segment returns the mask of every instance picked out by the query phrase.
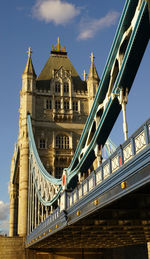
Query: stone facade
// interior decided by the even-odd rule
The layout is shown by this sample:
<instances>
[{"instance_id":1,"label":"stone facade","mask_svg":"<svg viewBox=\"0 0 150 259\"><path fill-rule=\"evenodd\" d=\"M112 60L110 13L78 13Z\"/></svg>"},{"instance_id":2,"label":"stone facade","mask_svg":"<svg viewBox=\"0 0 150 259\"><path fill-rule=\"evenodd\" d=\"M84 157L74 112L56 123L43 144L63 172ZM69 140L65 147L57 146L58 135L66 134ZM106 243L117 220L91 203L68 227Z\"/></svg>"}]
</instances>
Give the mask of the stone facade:
<instances>
[{"instance_id":1,"label":"stone facade","mask_svg":"<svg viewBox=\"0 0 150 259\"><path fill-rule=\"evenodd\" d=\"M22 75L22 88L20 92L19 126L18 147L16 147L12 160L10 183L10 236L25 236L27 227L27 207L28 185L28 159L29 154L27 124L27 114L30 113L32 120L32 125L37 149L42 162L47 171L56 178L60 178L62 174L63 168L68 167L74 154L76 148L93 101L99 82L99 78L94 63L94 57L92 53L91 58L91 65L88 77L86 80L86 75L84 71L84 80L81 79L69 59L66 50L60 45L59 38L57 45L53 47L49 58L46 64L38 77L36 76L31 57L31 49L29 49L27 63L23 74Z\"/></svg>"}]
</instances>

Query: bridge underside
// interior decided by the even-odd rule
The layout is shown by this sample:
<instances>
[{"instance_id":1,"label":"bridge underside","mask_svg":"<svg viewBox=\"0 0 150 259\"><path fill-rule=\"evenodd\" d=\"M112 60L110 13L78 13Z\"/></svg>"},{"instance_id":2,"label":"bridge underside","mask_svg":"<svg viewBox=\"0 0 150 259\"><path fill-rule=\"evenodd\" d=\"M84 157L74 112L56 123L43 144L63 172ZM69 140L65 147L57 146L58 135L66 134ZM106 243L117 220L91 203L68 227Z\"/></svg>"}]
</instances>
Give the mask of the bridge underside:
<instances>
[{"instance_id":1,"label":"bridge underside","mask_svg":"<svg viewBox=\"0 0 150 259\"><path fill-rule=\"evenodd\" d=\"M150 185L149 183L133 192L128 194L116 201L90 214L82 219L82 218L59 231L53 234L48 236L42 240L33 245L32 244L32 249L40 250L45 251L51 251L52 249L81 248L87 249L90 248L99 248L103 249L134 245L145 244L150 241ZM150 166L145 167L145 172L150 173ZM114 190L109 190L105 195L111 196L111 191ZM85 211L89 209L85 206L81 210ZM71 220L71 214L69 219L69 216L67 220Z\"/></svg>"}]
</instances>

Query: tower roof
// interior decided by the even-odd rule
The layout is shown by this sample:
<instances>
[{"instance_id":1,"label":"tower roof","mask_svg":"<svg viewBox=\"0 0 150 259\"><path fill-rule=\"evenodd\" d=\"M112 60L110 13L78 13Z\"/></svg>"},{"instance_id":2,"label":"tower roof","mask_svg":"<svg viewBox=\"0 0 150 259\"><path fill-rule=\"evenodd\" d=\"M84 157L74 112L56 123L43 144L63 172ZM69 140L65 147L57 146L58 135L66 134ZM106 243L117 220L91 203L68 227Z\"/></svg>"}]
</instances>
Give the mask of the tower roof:
<instances>
[{"instance_id":1,"label":"tower roof","mask_svg":"<svg viewBox=\"0 0 150 259\"><path fill-rule=\"evenodd\" d=\"M27 74L32 75L35 77L36 77L36 74L32 63L31 54L32 52L30 47L27 52L28 54L28 58L26 66L24 71L23 74Z\"/></svg>"},{"instance_id":2,"label":"tower roof","mask_svg":"<svg viewBox=\"0 0 150 259\"><path fill-rule=\"evenodd\" d=\"M54 48L52 45L52 50L49 58L43 69L37 79L37 87L40 88L44 87L44 85L48 87L49 85L49 81L55 76L53 76L54 71L56 71L60 69L61 67L65 70L69 72L71 71L71 78L72 78L75 89L75 90L79 90L84 91L87 89L86 86L86 82L82 81L80 77L69 59L67 55L66 49L61 46L59 38L58 37L58 42L56 46Z\"/></svg>"},{"instance_id":3,"label":"tower roof","mask_svg":"<svg viewBox=\"0 0 150 259\"><path fill-rule=\"evenodd\" d=\"M94 79L98 81L100 81L100 79L97 72L94 62L94 57L95 59L93 52L92 52L90 57L91 59L91 64L88 76L88 79Z\"/></svg>"}]
</instances>

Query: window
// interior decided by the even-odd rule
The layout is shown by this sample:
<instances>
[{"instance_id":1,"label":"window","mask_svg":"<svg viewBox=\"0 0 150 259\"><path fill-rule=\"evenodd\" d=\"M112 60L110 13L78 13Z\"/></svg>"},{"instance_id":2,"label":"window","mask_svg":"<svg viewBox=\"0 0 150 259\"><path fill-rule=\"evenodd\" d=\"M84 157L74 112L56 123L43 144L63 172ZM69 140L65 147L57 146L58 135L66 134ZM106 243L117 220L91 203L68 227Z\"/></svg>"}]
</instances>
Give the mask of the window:
<instances>
[{"instance_id":1,"label":"window","mask_svg":"<svg viewBox=\"0 0 150 259\"><path fill-rule=\"evenodd\" d=\"M40 149L45 149L46 148L46 144L45 139L40 139L40 141L39 145Z\"/></svg>"},{"instance_id":2,"label":"window","mask_svg":"<svg viewBox=\"0 0 150 259\"><path fill-rule=\"evenodd\" d=\"M52 101L47 99L46 102L46 109L52 109Z\"/></svg>"},{"instance_id":3,"label":"window","mask_svg":"<svg viewBox=\"0 0 150 259\"><path fill-rule=\"evenodd\" d=\"M60 109L60 100L56 100L55 103L55 108L56 110Z\"/></svg>"},{"instance_id":4,"label":"window","mask_svg":"<svg viewBox=\"0 0 150 259\"><path fill-rule=\"evenodd\" d=\"M56 167L55 172L55 177L57 178L61 178L62 177L63 169L62 167Z\"/></svg>"},{"instance_id":5,"label":"window","mask_svg":"<svg viewBox=\"0 0 150 259\"><path fill-rule=\"evenodd\" d=\"M76 101L77 102L73 102L73 111L78 111L78 102Z\"/></svg>"},{"instance_id":6,"label":"window","mask_svg":"<svg viewBox=\"0 0 150 259\"><path fill-rule=\"evenodd\" d=\"M69 110L69 101L64 101L64 110Z\"/></svg>"},{"instance_id":7,"label":"window","mask_svg":"<svg viewBox=\"0 0 150 259\"><path fill-rule=\"evenodd\" d=\"M69 91L69 85L66 81L64 84L64 93L68 93Z\"/></svg>"},{"instance_id":8,"label":"window","mask_svg":"<svg viewBox=\"0 0 150 259\"><path fill-rule=\"evenodd\" d=\"M55 85L55 91L56 93L60 93L60 82L56 82Z\"/></svg>"},{"instance_id":9,"label":"window","mask_svg":"<svg viewBox=\"0 0 150 259\"><path fill-rule=\"evenodd\" d=\"M58 135L60 136L56 136L56 148L63 149L69 149L69 137L64 135Z\"/></svg>"}]
</instances>

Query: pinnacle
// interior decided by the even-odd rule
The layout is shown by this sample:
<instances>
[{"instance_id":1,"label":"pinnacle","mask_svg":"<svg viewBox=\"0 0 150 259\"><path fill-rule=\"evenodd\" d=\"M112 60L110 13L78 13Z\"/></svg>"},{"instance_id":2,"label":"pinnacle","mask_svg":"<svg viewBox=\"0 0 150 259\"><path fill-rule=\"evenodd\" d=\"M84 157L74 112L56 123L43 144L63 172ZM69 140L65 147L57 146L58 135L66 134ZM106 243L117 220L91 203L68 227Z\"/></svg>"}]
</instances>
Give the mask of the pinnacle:
<instances>
[{"instance_id":1,"label":"pinnacle","mask_svg":"<svg viewBox=\"0 0 150 259\"><path fill-rule=\"evenodd\" d=\"M31 52L31 48L30 46L27 52L28 54L28 58L26 66L23 74L29 74L34 76L35 78L36 76L35 72L32 62L31 56L32 50Z\"/></svg>"},{"instance_id":2,"label":"pinnacle","mask_svg":"<svg viewBox=\"0 0 150 259\"><path fill-rule=\"evenodd\" d=\"M91 59L91 64L88 76L88 79L94 79L98 81L100 80L94 63L94 57L95 59L93 52L92 52L90 57Z\"/></svg>"}]
</instances>

